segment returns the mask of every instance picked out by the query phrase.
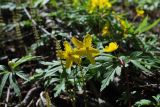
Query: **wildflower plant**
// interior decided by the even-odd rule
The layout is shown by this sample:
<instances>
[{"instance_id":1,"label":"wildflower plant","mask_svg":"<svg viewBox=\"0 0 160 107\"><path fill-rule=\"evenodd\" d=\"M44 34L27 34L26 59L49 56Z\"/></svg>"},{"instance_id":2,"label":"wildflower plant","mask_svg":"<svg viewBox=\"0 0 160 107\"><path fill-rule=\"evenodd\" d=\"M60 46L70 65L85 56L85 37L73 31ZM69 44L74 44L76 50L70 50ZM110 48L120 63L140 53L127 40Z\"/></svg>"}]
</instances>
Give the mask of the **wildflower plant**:
<instances>
[{"instance_id":1,"label":"wildflower plant","mask_svg":"<svg viewBox=\"0 0 160 107\"><path fill-rule=\"evenodd\" d=\"M102 85L97 89L101 92L114 81L116 76L124 81L123 87L124 85L126 96L128 97L127 102L129 106L130 102L131 94L130 89L131 83L128 78L132 72L136 75L155 76L159 69L160 59L158 55L159 53L159 47L160 45L158 41L157 35L153 35L149 30L155 26L160 23L160 18L151 23L149 16L145 17L144 10L137 9L133 12L137 12L135 17L129 17L129 13L121 13L115 10L114 9L114 2L111 2L111 0L71 0L69 1L65 0L59 1L53 0L49 1L41 0L41 2L37 0L36 7L40 4L40 7L47 4L54 7L56 11L49 14L47 12L47 18L46 20L50 22L51 19L55 19L56 26L53 27L52 33L47 34L46 38L51 39L54 39L56 43L60 38L63 43L63 47L59 44L56 48L55 52L57 57L51 62L43 61L39 63L46 67L45 69L40 68L35 70L35 74L27 78L25 74L19 69L19 65L25 62L35 58L31 56L12 60L8 65L9 67L0 66L0 75L2 75L2 81L0 87L0 96L5 85L9 79L10 84L18 96L20 92L15 76L16 75L26 81L26 83L31 83L37 81L41 84L45 91L51 89L55 98L61 94L65 94L69 97L73 107L76 107L77 97L77 91L81 91L84 99L85 107L87 107L87 103L88 95L86 86L89 80L94 79ZM136 18L140 18L140 22L134 22ZM131 76L133 80L138 79ZM48 30L42 29L46 32ZM38 29L39 28L43 28L41 25ZM50 37L48 38L48 34Z\"/></svg>"},{"instance_id":2,"label":"wildflower plant","mask_svg":"<svg viewBox=\"0 0 160 107\"><path fill-rule=\"evenodd\" d=\"M16 93L17 96L20 96L21 95L16 76L17 76L21 79L26 81L28 80L28 76L24 73L24 71L20 69L20 65L24 63L29 61L34 60L39 57L31 56L25 56L21 58L16 58L11 60L11 61L8 62L8 67L4 66L5 65L0 65L0 76L3 76L2 79L0 86L0 97L1 97L3 90L3 89L8 82L9 80L9 86L7 87L13 88L15 93Z\"/></svg>"},{"instance_id":3,"label":"wildflower plant","mask_svg":"<svg viewBox=\"0 0 160 107\"><path fill-rule=\"evenodd\" d=\"M78 0L74 0L74 6L76 3L77 7L80 3L82 5L78 7L80 8L74 7L76 11L72 9L68 9L72 14L72 16L69 15L63 18L69 19L73 21L66 21L67 27L73 29L73 35L78 35L77 37L73 36L69 40L69 42L63 42L64 47L64 51L61 50L57 51L57 55L62 61L62 65L64 65L64 70L65 74L63 83L65 83L65 89L68 90L70 89L70 85L74 87L73 90L73 94L72 98L77 98L74 92L80 89L84 90L85 102L87 98L86 98L85 94L86 88L86 83L89 79L93 78L97 78L101 82L101 86L100 91L103 91L110 83L110 82L114 81L115 76L121 76L121 72L123 69L127 76L128 71L124 69L128 69L132 65L146 74L152 75L149 70L143 62L140 56L145 55L142 50L139 44L141 40L137 35L141 34L141 33L145 32L144 29L148 29L146 31L150 29L159 22L158 20L148 26L146 18L142 18L142 22L138 25L137 25L126 19L126 15L124 14L117 13L111 9L113 4L108 0L88 0L85 2L78 2ZM145 14L141 11L137 12L137 16L142 16ZM129 49L134 49L138 51L134 52ZM85 59L90 61L87 63ZM77 28L76 33L74 28ZM72 82L66 82L72 80ZM72 93L72 92L68 91L68 93ZM82 37L84 39L81 41ZM127 82L129 81L125 78ZM76 26L79 26L78 29ZM129 47L133 45L133 47Z\"/></svg>"}]
</instances>

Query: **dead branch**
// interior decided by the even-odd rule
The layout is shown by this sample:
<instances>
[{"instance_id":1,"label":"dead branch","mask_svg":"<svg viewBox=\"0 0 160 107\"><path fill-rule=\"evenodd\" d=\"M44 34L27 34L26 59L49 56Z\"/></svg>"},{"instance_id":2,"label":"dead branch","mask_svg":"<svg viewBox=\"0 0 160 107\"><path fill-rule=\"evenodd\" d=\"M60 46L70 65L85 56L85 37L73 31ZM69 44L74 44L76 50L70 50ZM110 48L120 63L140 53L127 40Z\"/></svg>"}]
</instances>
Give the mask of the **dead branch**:
<instances>
[{"instance_id":1,"label":"dead branch","mask_svg":"<svg viewBox=\"0 0 160 107\"><path fill-rule=\"evenodd\" d=\"M26 107L30 102L34 96L33 96L37 91L38 90L41 88L38 86L39 87L35 87L29 90L22 102L21 102L17 105L14 107Z\"/></svg>"}]
</instances>

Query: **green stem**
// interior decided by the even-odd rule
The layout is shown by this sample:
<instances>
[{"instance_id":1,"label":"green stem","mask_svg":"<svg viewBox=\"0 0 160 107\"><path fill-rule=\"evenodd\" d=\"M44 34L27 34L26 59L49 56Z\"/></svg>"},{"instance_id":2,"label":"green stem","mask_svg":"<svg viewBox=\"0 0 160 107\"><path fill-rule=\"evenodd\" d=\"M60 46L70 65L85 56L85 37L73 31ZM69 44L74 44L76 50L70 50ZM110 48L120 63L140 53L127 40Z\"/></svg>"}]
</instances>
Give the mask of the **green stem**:
<instances>
[{"instance_id":1,"label":"green stem","mask_svg":"<svg viewBox=\"0 0 160 107\"><path fill-rule=\"evenodd\" d=\"M73 101L72 106L75 107L76 107L76 77L77 71L77 67L76 65L76 70L73 74L74 83L73 92L74 90L73 97Z\"/></svg>"},{"instance_id":2,"label":"green stem","mask_svg":"<svg viewBox=\"0 0 160 107\"><path fill-rule=\"evenodd\" d=\"M87 107L87 100L86 87L84 75L82 70L82 66L80 66L80 68L82 79L82 84L84 92L84 99L85 107Z\"/></svg>"},{"instance_id":3,"label":"green stem","mask_svg":"<svg viewBox=\"0 0 160 107\"><path fill-rule=\"evenodd\" d=\"M76 107L76 100L75 100L75 95L72 96L72 91L68 89L67 84L66 84L66 90L69 95L70 99L73 99L71 101L72 102L72 107ZM64 76L65 80L66 80L66 83L69 83L69 81L68 81L67 72L66 72L66 68L64 67L62 60L61 60L62 69L63 69L63 75L62 76ZM74 84L75 84L75 76L74 76ZM74 86L74 91L75 91L75 86ZM74 93L75 94L75 92ZM73 100L73 101L72 101Z\"/></svg>"},{"instance_id":4,"label":"green stem","mask_svg":"<svg viewBox=\"0 0 160 107\"><path fill-rule=\"evenodd\" d=\"M66 81L67 84L68 82L68 80L66 70L61 59L60 59L63 71L61 77L62 79L63 77L63 75ZM66 90L68 94L70 93L67 86L66 85ZM70 95L69 96L71 99Z\"/></svg>"}]
</instances>

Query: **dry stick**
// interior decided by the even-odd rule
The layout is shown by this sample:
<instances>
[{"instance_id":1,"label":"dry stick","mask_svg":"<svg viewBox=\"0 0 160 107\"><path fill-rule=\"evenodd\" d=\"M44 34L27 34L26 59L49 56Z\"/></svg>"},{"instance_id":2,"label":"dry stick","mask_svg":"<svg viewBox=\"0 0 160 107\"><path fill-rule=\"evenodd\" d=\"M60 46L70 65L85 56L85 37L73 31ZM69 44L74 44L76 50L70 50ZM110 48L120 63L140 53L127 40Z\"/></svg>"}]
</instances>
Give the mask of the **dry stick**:
<instances>
[{"instance_id":1,"label":"dry stick","mask_svg":"<svg viewBox=\"0 0 160 107\"><path fill-rule=\"evenodd\" d=\"M6 107L8 106L9 97L10 93L10 87L9 85L7 92L7 94L5 106Z\"/></svg>"},{"instance_id":2,"label":"dry stick","mask_svg":"<svg viewBox=\"0 0 160 107\"><path fill-rule=\"evenodd\" d=\"M27 107L33 107L33 103L34 103L32 99L29 104L28 103Z\"/></svg>"},{"instance_id":3,"label":"dry stick","mask_svg":"<svg viewBox=\"0 0 160 107\"><path fill-rule=\"evenodd\" d=\"M19 102L21 103L15 106L16 107L26 107L30 102L34 96L33 95L38 92L35 92L40 89L39 85L38 87L35 87L29 90L22 102Z\"/></svg>"},{"instance_id":4,"label":"dry stick","mask_svg":"<svg viewBox=\"0 0 160 107\"><path fill-rule=\"evenodd\" d=\"M50 35L52 34L46 30L46 29L41 26L39 26L36 22L31 16L28 11L25 7L23 7L24 11L28 17L32 22L34 25L35 26L36 26L44 32L45 34ZM54 37L54 39L55 39L55 38Z\"/></svg>"},{"instance_id":5,"label":"dry stick","mask_svg":"<svg viewBox=\"0 0 160 107\"><path fill-rule=\"evenodd\" d=\"M148 88L160 90L160 86L157 85L159 84L149 84L145 85L139 85L139 87L143 88L148 87Z\"/></svg>"}]
</instances>

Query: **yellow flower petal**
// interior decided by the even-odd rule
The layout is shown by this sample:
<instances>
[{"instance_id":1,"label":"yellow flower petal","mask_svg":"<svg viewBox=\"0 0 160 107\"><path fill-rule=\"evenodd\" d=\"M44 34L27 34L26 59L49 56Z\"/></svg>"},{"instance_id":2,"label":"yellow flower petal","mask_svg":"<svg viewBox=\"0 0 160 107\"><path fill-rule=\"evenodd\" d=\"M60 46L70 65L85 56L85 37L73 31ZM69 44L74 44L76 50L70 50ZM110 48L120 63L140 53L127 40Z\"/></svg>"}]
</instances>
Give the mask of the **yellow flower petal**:
<instances>
[{"instance_id":1,"label":"yellow flower petal","mask_svg":"<svg viewBox=\"0 0 160 107\"><path fill-rule=\"evenodd\" d=\"M70 45L67 41L64 42L64 46L65 50L64 48L65 51L59 50L57 52L57 57L60 57L60 59L65 59L66 61L66 66L65 64L66 68L70 68L72 65L74 61L75 63L80 64L81 62L81 60L79 56L77 55L75 55L74 51Z\"/></svg>"},{"instance_id":2,"label":"yellow flower petal","mask_svg":"<svg viewBox=\"0 0 160 107\"><path fill-rule=\"evenodd\" d=\"M99 54L99 51L97 49L90 47L89 46L88 52L94 54Z\"/></svg>"},{"instance_id":3,"label":"yellow flower petal","mask_svg":"<svg viewBox=\"0 0 160 107\"><path fill-rule=\"evenodd\" d=\"M112 42L108 45L110 46L106 46L104 49L104 52L112 52L118 49L118 46L116 42Z\"/></svg>"},{"instance_id":4,"label":"yellow flower petal","mask_svg":"<svg viewBox=\"0 0 160 107\"><path fill-rule=\"evenodd\" d=\"M94 57L95 56L99 54L99 51L96 49L92 47L92 39L91 35L88 34L84 37L83 42L81 46L78 46L80 42L81 45L81 41L79 41L74 38L73 37L72 42L75 42L73 44L77 47L81 47L79 48L75 48L73 53L75 54L73 55L85 56L89 59L92 64L96 63L95 62Z\"/></svg>"},{"instance_id":5,"label":"yellow flower petal","mask_svg":"<svg viewBox=\"0 0 160 107\"><path fill-rule=\"evenodd\" d=\"M74 37L73 36L71 40L74 45L78 48L82 48L83 47L83 43L76 38Z\"/></svg>"},{"instance_id":6,"label":"yellow flower petal","mask_svg":"<svg viewBox=\"0 0 160 107\"><path fill-rule=\"evenodd\" d=\"M77 55L73 55L73 57L72 57L74 62L78 64L82 63L81 62L81 60L79 56Z\"/></svg>"},{"instance_id":7,"label":"yellow flower petal","mask_svg":"<svg viewBox=\"0 0 160 107\"><path fill-rule=\"evenodd\" d=\"M81 56L87 55L86 54L86 48L82 48L78 49L75 49L75 50L74 54Z\"/></svg>"},{"instance_id":8,"label":"yellow flower petal","mask_svg":"<svg viewBox=\"0 0 160 107\"><path fill-rule=\"evenodd\" d=\"M111 8L112 5L111 4L108 0L99 0L99 8L102 9L108 7L106 8Z\"/></svg>"},{"instance_id":9,"label":"yellow flower petal","mask_svg":"<svg viewBox=\"0 0 160 107\"><path fill-rule=\"evenodd\" d=\"M67 41L64 41L64 47L66 52L72 52L72 49L70 45Z\"/></svg>"},{"instance_id":10,"label":"yellow flower petal","mask_svg":"<svg viewBox=\"0 0 160 107\"><path fill-rule=\"evenodd\" d=\"M84 37L83 44L85 47L91 47L92 45L92 38L90 34L88 34Z\"/></svg>"},{"instance_id":11,"label":"yellow flower petal","mask_svg":"<svg viewBox=\"0 0 160 107\"><path fill-rule=\"evenodd\" d=\"M108 27L109 26L105 26L102 30L102 36L104 37L108 34L110 33Z\"/></svg>"},{"instance_id":12,"label":"yellow flower petal","mask_svg":"<svg viewBox=\"0 0 160 107\"><path fill-rule=\"evenodd\" d=\"M112 4L108 1L110 0L90 0L88 3L88 9L89 13L92 13L98 9L103 10L105 10L107 8L111 8L112 6Z\"/></svg>"},{"instance_id":13,"label":"yellow flower petal","mask_svg":"<svg viewBox=\"0 0 160 107\"><path fill-rule=\"evenodd\" d=\"M57 57L59 57L61 59L66 59L67 55L68 54L64 51L60 50L58 51L57 52Z\"/></svg>"}]
</instances>

